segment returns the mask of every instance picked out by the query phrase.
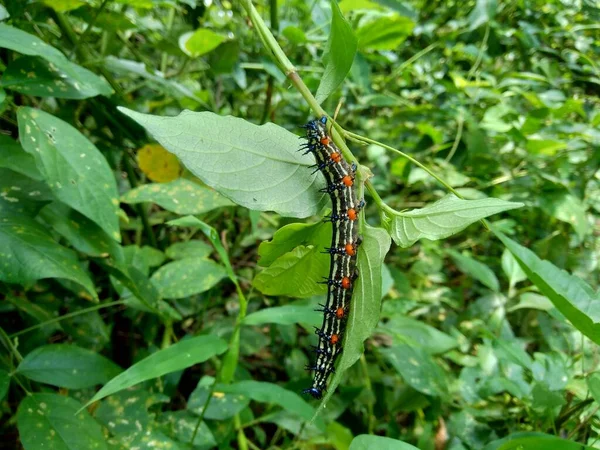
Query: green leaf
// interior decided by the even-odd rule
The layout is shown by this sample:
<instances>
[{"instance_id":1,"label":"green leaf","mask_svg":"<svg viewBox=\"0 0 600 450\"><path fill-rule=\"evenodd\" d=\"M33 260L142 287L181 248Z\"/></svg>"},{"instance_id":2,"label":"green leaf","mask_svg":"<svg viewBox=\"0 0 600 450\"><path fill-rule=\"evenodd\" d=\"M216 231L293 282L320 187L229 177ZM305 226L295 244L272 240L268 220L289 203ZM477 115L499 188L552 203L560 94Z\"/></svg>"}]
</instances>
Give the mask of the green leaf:
<instances>
[{"instance_id":1,"label":"green leaf","mask_svg":"<svg viewBox=\"0 0 600 450\"><path fill-rule=\"evenodd\" d=\"M0 153L0 167L7 168L24 175L35 180L42 180L43 178L36 166L34 158L26 152L23 149L20 144L9 137L2 134L0 134L0 147L2 150Z\"/></svg>"},{"instance_id":2,"label":"green leaf","mask_svg":"<svg viewBox=\"0 0 600 450\"><path fill-rule=\"evenodd\" d=\"M579 278L560 269L549 262L538 258L533 252L517 243L498 231L493 230L496 235L513 255L529 279L577 329L596 343L600 345L600 299L598 295L589 285Z\"/></svg>"},{"instance_id":3,"label":"green leaf","mask_svg":"<svg viewBox=\"0 0 600 450\"><path fill-rule=\"evenodd\" d=\"M511 289L518 283L527 279L527 275L523 271L516 260L509 251L505 249L502 255L501 262L503 270L507 276L509 280L509 285Z\"/></svg>"},{"instance_id":4,"label":"green leaf","mask_svg":"<svg viewBox=\"0 0 600 450\"><path fill-rule=\"evenodd\" d=\"M545 213L572 226L580 239L583 239L590 229L586 215L586 205L578 198L566 192L555 193L549 195L545 195L540 198L540 206Z\"/></svg>"},{"instance_id":5,"label":"green leaf","mask_svg":"<svg viewBox=\"0 0 600 450\"><path fill-rule=\"evenodd\" d=\"M195 32L183 35L180 40L180 45L183 51L190 56L195 57L201 56L212 51L225 41L226 37L218 34L209 29L197 29Z\"/></svg>"},{"instance_id":6,"label":"green leaf","mask_svg":"<svg viewBox=\"0 0 600 450\"><path fill-rule=\"evenodd\" d=\"M357 435L352 441L349 450L371 450L375 449L380 450L418 450L417 448L409 444L393 439L385 437L373 435Z\"/></svg>"},{"instance_id":7,"label":"green leaf","mask_svg":"<svg viewBox=\"0 0 600 450\"><path fill-rule=\"evenodd\" d=\"M315 246L319 245L323 246L329 244L331 237L331 231L326 234L324 230L331 230L331 226L324 222L320 221L312 224L302 223L291 223L277 230L270 241L266 241L261 243L258 249L259 260L258 264L263 267L268 267L277 259L300 245L311 245ZM328 237L329 241L322 241Z\"/></svg>"},{"instance_id":8,"label":"green leaf","mask_svg":"<svg viewBox=\"0 0 600 450\"><path fill-rule=\"evenodd\" d=\"M420 348L404 344L400 344L389 348L381 348L380 351L388 361L398 372L402 377L406 383L416 390L426 395L433 396L440 396L444 397L448 395L447 381L444 372L435 362L430 355Z\"/></svg>"},{"instance_id":9,"label":"green leaf","mask_svg":"<svg viewBox=\"0 0 600 450\"><path fill-rule=\"evenodd\" d=\"M593 450L593 448L582 444L561 439L557 437L537 432L518 432L496 441L489 443L483 450L539 450L543 449L560 450Z\"/></svg>"},{"instance_id":10,"label":"green leaf","mask_svg":"<svg viewBox=\"0 0 600 450\"><path fill-rule=\"evenodd\" d=\"M27 216L4 213L0 221L0 280L10 283L22 284L46 278L64 278L79 284L86 289L87 293L82 295L98 300L94 285L92 281L79 265L76 255L73 251L57 244L40 224Z\"/></svg>"},{"instance_id":11,"label":"green leaf","mask_svg":"<svg viewBox=\"0 0 600 450\"><path fill-rule=\"evenodd\" d=\"M468 20L470 25L469 29L473 30L484 24L487 24L495 16L497 5L497 0L477 0L476 5L469 15Z\"/></svg>"},{"instance_id":12,"label":"green leaf","mask_svg":"<svg viewBox=\"0 0 600 450\"><path fill-rule=\"evenodd\" d=\"M35 180L12 170L0 168L0 215L4 213L10 213L24 215L34 218L49 200L53 200L51 193L49 193L45 183Z\"/></svg>"},{"instance_id":13,"label":"green leaf","mask_svg":"<svg viewBox=\"0 0 600 450\"><path fill-rule=\"evenodd\" d=\"M193 436L198 423L198 418L194 415L187 411L182 410L173 412L163 412L160 417L161 425L166 423L171 429L169 435L175 437L178 441L187 443L191 442ZM193 441L194 448L207 449L218 448L215 438L210 428L202 421Z\"/></svg>"},{"instance_id":14,"label":"green leaf","mask_svg":"<svg viewBox=\"0 0 600 450\"><path fill-rule=\"evenodd\" d=\"M81 404L72 398L50 393L35 393L25 397L19 406L17 413L17 425L22 445L25 450L41 450L45 449L62 450L75 450L88 449L107 450L106 442L100 426L86 411L80 409Z\"/></svg>"},{"instance_id":15,"label":"green leaf","mask_svg":"<svg viewBox=\"0 0 600 450\"><path fill-rule=\"evenodd\" d=\"M170 259L181 259L193 257L198 258L207 258L213 251L212 247L204 242L199 240L192 240L184 242L178 242L168 247L165 252L166 256Z\"/></svg>"},{"instance_id":16,"label":"green leaf","mask_svg":"<svg viewBox=\"0 0 600 450\"><path fill-rule=\"evenodd\" d=\"M589 375L586 380L588 388L597 405L600 405L600 372L596 372ZM2 398L2 395L0 395L0 398Z\"/></svg>"},{"instance_id":17,"label":"green leaf","mask_svg":"<svg viewBox=\"0 0 600 450\"><path fill-rule=\"evenodd\" d=\"M119 203L116 182L112 172L105 158L93 144L77 130L67 123L51 115L40 110L22 107L18 111L19 132L22 145L27 152L34 156L37 167L55 196L63 202L95 222L115 240L120 241L118 214Z\"/></svg>"},{"instance_id":18,"label":"green leaf","mask_svg":"<svg viewBox=\"0 0 600 450\"><path fill-rule=\"evenodd\" d=\"M95 352L72 345L64 344L53 344L39 347L27 354L17 369L17 373L38 382L71 389L82 389L105 383L123 370L108 359Z\"/></svg>"},{"instance_id":19,"label":"green leaf","mask_svg":"<svg viewBox=\"0 0 600 450\"><path fill-rule=\"evenodd\" d=\"M24 56L10 63L4 73L0 82L0 86L27 95L39 97L49 97L69 99L82 99L99 95L96 88L81 84L80 80L86 78L90 72L80 66L72 65L70 74L43 58L34 56Z\"/></svg>"},{"instance_id":20,"label":"green leaf","mask_svg":"<svg viewBox=\"0 0 600 450\"><path fill-rule=\"evenodd\" d=\"M498 292L500 288L498 280L496 276L492 270L484 264L468 256L459 253L453 250L447 250L447 252L453 259L460 271L474 278L492 290Z\"/></svg>"},{"instance_id":21,"label":"green leaf","mask_svg":"<svg viewBox=\"0 0 600 450\"><path fill-rule=\"evenodd\" d=\"M526 292L526 293L519 295L519 303L507 309L508 313L519 309L529 308L544 311L549 311L554 308L553 303L546 297L538 294Z\"/></svg>"},{"instance_id":22,"label":"green leaf","mask_svg":"<svg viewBox=\"0 0 600 450\"><path fill-rule=\"evenodd\" d=\"M201 214L221 207L234 205L233 203L218 193L208 188L202 186L190 180L180 178L171 182L165 183L153 183L140 186L129 191L121 197L121 201L125 203L132 204L143 202L152 202L157 204L169 211L182 215L186 215Z\"/></svg>"},{"instance_id":23,"label":"green leaf","mask_svg":"<svg viewBox=\"0 0 600 450\"><path fill-rule=\"evenodd\" d=\"M358 42L360 49L367 50L395 50L412 32L415 25L413 21L406 17L394 14L394 15L381 16L374 20L367 23L358 29L357 34Z\"/></svg>"},{"instance_id":24,"label":"green leaf","mask_svg":"<svg viewBox=\"0 0 600 450\"><path fill-rule=\"evenodd\" d=\"M254 325L273 324L289 325L301 323L311 326L317 326L321 324L322 320L322 316L316 313L314 305L283 305L285 306L273 307L259 310L246 316L243 321L243 325Z\"/></svg>"},{"instance_id":25,"label":"green leaf","mask_svg":"<svg viewBox=\"0 0 600 450\"><path fill-rule=\"evenodd\" d=\"M538 139L528 138L526 146L527 151L533 154L549 155L550 156L555 155L557 152L568 148L567 142L561 141L552 140L544 139Z\"/></svg>"},{"instance_id":26,"label":"green leaf","mask_svg":"<svg viewBox=\"0 0 600 450\"><path fill-rule=\"evenodd\" d=\"M88 1L84 0L42 0L42 4L43 3L58 12L65 12L73 10L87 4L89 0Z\"/></svg>"},{"instance_id":27,"label":"green leaf","mask_svg":"<svg viewBox=\"0 0 600 450\"><path fill-rule=\"evenodd\" d=\"M295 297L296 298L304 298L327 293L327 286L317 283L322 280L323 274L328 272L329 264L329 255L323 252L323 246L299 246L290 252L283 255L254 278L253 285L256 289L266 295Z\"/></svg>"},{"instance_id":28,"label":"green leaf","mask_svg":"<svg viewBox=\"0 0 600 450\"><path fill-rule=\"evenodd\" d=\"M8 391L10 384L10 376L8 372L2 369L0 369L0 401L4 400L5 397Z\"/></svg>"},{"instance_id":29,"label":"green leaf","mask_svg":"<svg viewBox=\"0 0 600 450\"><path fill-rule=\"evenodd\" d=\"M239 205L258 211L274 211L284 216L303 218L319 213L328 198L317 190L325 186L321 175L306 169L314 163L312 156L299 154L297 136L271 123L259 126L234 117L222 117L209 112L196 112L186 111L175 117L161 117L142 114L123 108L118 109L142 125L168 150L176 155L190 171L204 182Z\"/></svg>"},{"instance_id":30,"label":"green leaf","mask_svg":"<svg viewBox=\"0 0 600 450\"><path fill-rule=\"evenodd\" d=\"M365 224L361 232L363 239L357 255L357 267L359 275L354 287L348 320L345 331L343 352L336 367L336 371L329 384L327 392L318 409L323 408L341 381L343 373L351 367L362 355L364 351L364 341L370 337L378 322L381 308L382 290L382 271L383 261L391 244L391 240L387 232L380 228L375 228Z\"/></svg>"},{"instance_id":31,"label":"green leaf","mask_svg":"<svg viewBox=\"0 0 600 450\"><path fill-rule=\"evenodd\" d=\"M343 16L338 5L336 0L331 0L332 16L331 28L325 52L327 56L327 61L324 74L321 79L316 95L317 102L321 103L326 100L328 96L340 86L351 69L357 49L357 39L350 25Z\"/></svg>"},{"instance_id":32,"label":"green leaf","mask_svg":"<svg viewBox=\"0 0 600 450\"><path fill-rule=\"evenodd\" d=\"M71 244L76 249L81 252L91 256L106 257L110 255L118 255L121 249L117 243L103 230L95 223L76 211L59 202L53 202L43 208L40 212L40 217Z\"/></svg>"},{"instance_id":33,"label":"green leaf","mask_svg":"<svg viewBox=\"0 0 600 450\"><path fill-rule=\"evenodd\" d=\"M35 36L13 27L4 24L0 24L0 48L7 48L25 55L38 56L44 59L55 66L57 70L70 78L72 83L77 83L78 90L85 96L80 98L92 97L98 95L110 96L113 92L109 84L103 79L88 70L81 67L69 61L64 54Z\"/></svg>"},{"instance_id":34,"label":"green leaf","mask_svg":"<svg viewBox=\"0 0 600 450\"><path fill-rule=\"evenodd\" d=\"M403 340L408 340L411 344L413 343L421 347L430 354L442 354L458 346L458 341L453 337L421 322L404 316L396 315L389 319L381 329L382 332L396 336Z\"/></svg>"},{"instance_id":35,"label":"green leaf","mask_svg":"<svg viewBox=\"0 0 600 450\"><path fill-rule=\"evenodd\" d=\"M209 386L205 383L206 379L202 379L190 396L187 403L187 409L195 414L200 415L204 411L204 419L217 420L226 420L231 418L247 407L250 402L249 398L245 394L233 393L226 393L219 390L224 385L218 385L212 393L212 397L205 411L204 407L210 391Z\"/></svg>"},{"instance_id":36,"label":"green leaf","mask_svg":"<svg viewBox=\"0 0 600 450\"><path fill-rule=\"evenodd\" d=\"M193 258L187 258L171 262L163 266L152 275L151 280L159 291L162 297L171 299L184 298L204 292L212 288L220 281L227 276L225 269L220 265L208 259L195 257Z\"/></svg>"},{"instance_id":37,"label":"green leaf","mask_svg":"<svg viewBox=\"0 0 600 450\"><path fill-rule=\"evenodd\" d=\"M278 385L266 382L260 382L252 380L246 380L227 385L218 386L218 390L228 394L237 394L245 396L255 401L263 403L275 404L280 406L291 413L297 415L306 420L310 420L316 410L311 406L296 393L285 389Z\"/></svg>"},{"instance_id":38,"label":"green leaf","mask_svg":"<svg viewBox=\"0 0 600 450\"><path fill-rule=\"evenodd\" d=\"M457 233L476 221L497 213L516 208L523 207L522 203L509 202L494 198L488 198L476 200L461 200L451 193L436 202L424 208L401 212L386 209L384 212L385 216L384 224L389 231L395 243L402 247L409 247L420 239L438 240Z\"/></svg>"},{"instance_id":39,"label":"green leaf","mask_svg":"<svg viewBox=\"0 0 600 450\"><path fill-rule=\"evenodd\" d=\"M205 361L212 357L223 353L227 348L227 343L223 339L210 335L203 335L183 340L165 349L160 350L143 359L107 383L84 407L89 405L116 392L123 390L147 380L190 367L195 364Z\"/></svg>"}]
</instances>

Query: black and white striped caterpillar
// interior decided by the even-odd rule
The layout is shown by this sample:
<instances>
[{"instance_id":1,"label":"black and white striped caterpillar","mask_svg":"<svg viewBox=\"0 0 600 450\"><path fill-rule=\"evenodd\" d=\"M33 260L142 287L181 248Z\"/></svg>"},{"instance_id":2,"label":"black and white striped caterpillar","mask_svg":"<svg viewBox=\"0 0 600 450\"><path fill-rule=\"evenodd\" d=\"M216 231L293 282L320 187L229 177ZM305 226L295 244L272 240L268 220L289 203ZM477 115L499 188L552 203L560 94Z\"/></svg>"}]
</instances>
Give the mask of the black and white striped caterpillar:
<instances>
[{"instance_id":1,"label":"black and white striped caterpillar","mask_svg":"<svg viewBox=\"0 0 600 450\"><path fill-rule=\"evenodd\" d=\"M333 232L331 246L325 250L330 256L330 266L329 275L323 283L328 285L328 292L326 302L319 311L324 313L323 323L320 329L316 327L316 333L319 337L319 343L314 348L317 355L315 364L306 368L314 372L313 386L303 391L319 400L326 390L328 377L335 370L334 365L336 358L342 353L342 339L350 307L354 282L358 275L356 267L356 257L360 240L358 233L358 215L365 201L358 201L355 186L355 178L356 166L345 161L340 151L327 133L327 119L324 115L321 119L309 121L305 126L307 142L300 147L306 153L312 153L316 160L315 169L322 172L326 181L326 186L322 191L330 195L332 206L332 214L326 218L333 223Z\"/></svg>"}]
</instances>

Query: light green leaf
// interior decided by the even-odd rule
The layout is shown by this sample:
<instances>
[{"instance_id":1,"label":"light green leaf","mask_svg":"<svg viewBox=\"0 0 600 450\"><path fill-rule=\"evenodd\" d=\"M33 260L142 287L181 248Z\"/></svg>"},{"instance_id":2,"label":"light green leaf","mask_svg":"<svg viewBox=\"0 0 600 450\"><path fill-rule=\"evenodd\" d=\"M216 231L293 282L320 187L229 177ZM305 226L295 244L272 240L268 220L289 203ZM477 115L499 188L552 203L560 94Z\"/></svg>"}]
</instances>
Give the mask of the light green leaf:
<instances>
[{"instance_id":1,"label":"light green leaf","mask_svg":"<svg viewBox=\"0 0 600 450\"><path fill-rule=\"evenodd\" d=\"M322 103L334 91L341 85L352 66L357 49L357 39L350 25L343 16L338 5L336 0L331 0L332 16L331 28L325 52L327 56L327 63L316 94L317 102Z\"/></svg>"},{"instance_id":2,"label":"light green leaf","mask_svg":"<svg viewBox=\"0 0 600 450\"><path fill-rule=\"evenodd\" d=\"M162 297L171 299L184 298L204 292L212 288L220 281L227 276L225 269L220 265L208 259L195 257L193 258L187 258L171 262L163 266L152 275L151 280L159 291Z\"/></svg>"},{"instance_id":3,"label":"light green leaf","mask_svg":"<svg viewBox=\"0 0 600 450\"><path fill-rule=\"evenodd\" d=\"M389 348L382 348L379 350L389 362L398 372L402 377L406 383L416 390L426 395L433 396L440 396L444 397L448 394L447 381L444 372L435 362L429 354L420 348L404 344L400 344Z\"/></svg>"},{"instance_id":4,"label":"light green leaf","mask_svg":"<svg viewBox=\"0 0 600 450\"><path fill-rule=\"evenodd\" d=\"M110 360L97 353L74 345L62 344L53 344L39 347L27 354L17 369L17 373L38 382L71 389L82 389L105 383L123 370Z\"/></svg>"},{"instance_id":5,"label":"light green leaf","mask_svg":"<svg viewBox=\"0 0 600 450\"><path fill-rule=\"evenodd\" d=\"M322 280L323 274L328 272L329 264L329 255L323 252L323 246L299 246L290 252L283 255L254 278L253 285L256 289L266 295L285 296L299 298L304 298L327 293L327 286L316 283Z\"/></svg>"},{"instance_id":6,"label":"light green leaf","mask_svg":"<svg viewBox=\"0 0 600 450\"><path fill-rule=\"evenodd\" d=\"M358 435L353 440L348 450L371 450L375 449L380 450L418 450L417 448L409 444L393 439L385 437L373 435Z\"/></svg>"},{"instance_id":7,"label":"light green leaf","mask_svg":"<svg viewBox=\"0 0 600 450\"><path fill-rule=\"evenodd\" d=\"M549 262L539 258L531 251L497 231L493 230L496 235L513 255L529 279L577 329L596 343L600 345L600 297L589 285L579 278L560 269Z\"/></svg>"},{"instance_id":8,"label":"light green leaf","mask_svg":"<svg viewBox=\"0 0 600 450\"><path fill-rule=\"evenodd\" d=\"M331 239L331 231L325 232L324 229L331 230L331 225L321 221L311 224L303 223L292 223L284 226L275 232L271 240L262 242L258 249L259 260L258 264L263 267L267 267L280 257L289 252L299 245L304 245L323 246L328 245ZM322 239L327 239L328 236L328 242Z\"/></svg>"},{"instance_id":9,"label":"light green leaf","mask_svg":"<svg viewBox=\"0 0 600 450\"><path fill-rule=\"evenodd\" d=\"M583 239L590 229L586 215L586 205L578 198L564 191L545 195L540 198L540 206L545 213L572 226L580 239Z\"/></svg>"},{"instance_id":10,"label":"light green leaf","mask_svg":"<svg viewBox=\"0 0 600 450\"><path fill-rule=\"evenodd\" d=\"M421 347L430 354L442 354L458 346L458 341L453 337L421 322L404 316L396 315L388 320L381 328L381 332L395 336L403 340Z\"/></svg>"},{"instance_id":11,"label":"light green leaf","mask_svg":"<svg viewBox=\"0 0 600 450\"><path fill-rule=\"evenodd\" d=\"M182 215L186 215L201 214L217 208L234 205L233 203L210 188L204 187L190 180L181 178L168 183L155 183L142 185L129 191L121 197L121 201L125 203L132 204L143 202L152 202L157 204L169 211Z\"/></svg>"},{"instance_id":12,"label":"light green leaf","mask_svg":"<svg viewBox=\"0 0 600 450\"><path fill-rule=\"evenodd\" d=\"M586 380L589 389L592 396L597 404L600 405L600 372L595 372L588 376ZM2 398L1 394L0 398Z\"/></svg>"},{"instance_id":13,"label":"light green leaf","mask_svg":"<svg viewBox=\"0 0 600 450\"><path fill-rule=\"evenodd\" d=\"M505 249L502 255L501 262L503 270L507 276L509 280L509 285L511 289L518 283L527 279L527 275L523 271L516 260L509 251Z\"/></svg>"},{"instance_id":14,"label":"light green leaf","mask_svg":"<svg viewBox=\"0 0 600 450\"><path fill-rule=\"evenodd\" d=\"M227 39L225 36L220 35L209 29L199 29L194 32L183 35L180 40L180 46L183 51L190 56L195 57L201 56L212 51Z\"/></svg>"},{"instance_id":15,"label":"light green leaf","mask_svg":"<svg viewBox=\"0 0 600 450\"><path fill-rule=\"evenodd\" d=\"M208 408L204 411L204 407L207 399L211 393L209 388L210 386L206 383L207 379L201 379L197 386L190 396L187 403L187 409L193 413L199 415L204 412L204 419L221 420L226 420L231 418L247 407L250 402L249 398L245 394L233 393L224 393L219 390L222 385L218 385L212 393L212 397L209 403Z\"/></svg>"},{"instance_id":16,"label":"light green leaf","mask_svg":"<svg viewBox=\"0 0 600 450\"><path fill-rule=\"evenodd\" d=\"M218 386L218 390L229 394L237 394L245 396L255 401L263 403L275 404L280 406L284 409L306 420L310 420L316 410L311 406L296 393L285 389L278 385L266 382L260 382L252 380L247 380L234 383L230 385L222 385Z\"/></svg>"},{"instance_id":17,"label":"light green leaf","mask_svg":"<svg viewBox=\"0 0 600 450\"><path fill-rule=\"evenodd\" d=\"M58 12L65 12L73 10L78 8L89 3L85 0L42 0L42 4L43 3Z\"/></svg>"},{"instance_id":18,"label":"light green leaf","mask_svg":"<svg viewBox=\"0 0 600 450\"><path fill-rule=\"evenodd\" d=\"M411 34L414 27L414 22L406 17L394 14L392 15L381 16L367 23L357 30L357 35L359 47L364 50L394 50Z\"/></svg>"},{"instance_id":19,"label":"light green leaf","mask_svg":"<svg viewBox=\"0 0 600 450\"><path fill-rule=\"evenodd\" d=\"M212 357L223 353L227 348L227 343L223 339L210 335L201 335L189 339L185 339L165 349L160 350L143 359L107 383L84 407L88 406L92 403L108 396L114 393L135 385L147 380L190 367L195 364L205 361Z\"/></svg>"},{"instance_id":20,"label":"light green leaf","mask_svg":"<svg viewBox=\"0 0 600 450\"><path fill-rule=\"evenodd\" d=\"M64 278L79 284L88 292L79 294L98 300L94 285L92 281L79 265L76 255L73 251L60 245L53 240L44 227L34 220L25 216L5 212L0 220L0 280L10 283L22 284L46 278Z\"/></svg>"},{"instance_id":21,"label":"light green leaf","mask_svg":"<svg viewBox=\"0 0 600 450\"><path fill-rule=\"evenodd\" d=\"M0 369L0 401L4 400L5 397L8 391L10 384L10 376L8 372L2 369Z\"/></svg>"},{"instance_id":22,"label":"light green leaf","mask_svg":"<svg viewBox=\"0 0 600 450\"><path fill-rule=\"evenodd\" d=\"M80 409L81 404L72 398L52 393L35 393L25 397L19 406L17 413L17 426L22 444L25 450L41 450L45 449L60 450L80 450L84 449L107 450L106 442L100 426L86 411Z\"/></svg>"},{"instance_id":23,"label":"light green leaf","mask_svg":"<svg viewBox=\"0 0 600 450\"><path fill-rule=\"evenodd\" d=\"M527 151L533 154L549 155L550 156L555 155L559 151L568 148L568 142L552 140L535 138L531 138L527 140L526 147Z\"/></svg>"},{"instance_id":24,"label":"light green leaf","mask_svg":"<svg viewBox=\"0 0 600 450\"><path fill-rule=\"evenodd\" d=\"M491 269L484 264L468 256L459 253L453 250L448 250L447 252L453 259L460 271L472 277L494 291L498 292L500 287L497 277Z\"/></svg>"},{"instance_id":25,"label":"light green leaf","mask_svg":"<svg viewBox=\"0 0 600 450\"><path fill-rule=\"evenodd\" d=\"M166 256L170 259L181 259L193 257L196 258L206 258L213 252L213 248L204 242L199 240L192 240L184 242L178 242L168 247L165 252Z\"/></svg>"},{"instance_id":26,"label":"light green leaf","mask_svg":"<svg viewBox=\"0 0 600 450\"><path fill-rule=\"evenodd\" d=\"M298 323L315 326L321 325L322 320L322 316L317 313L314 305L283 305L285 306L273 307L259 310L246 316L243 321L243 325L261 325L274 323L284 325L298 324Z\"/></svg>"},{"instance_id":27,"label":"light green leaf","mask_svg":"<svg viewBox=\"0 0 600 450\"><path fill-rule=\"evenodd\" d=\"M306 169L314 163L312 156L299 154L297 136L271 123L261 126L257 126L238 118L219 116L209 112L197 112L185 111L175 117L161 117L142 114L123 108L118 109L143 126L168 150L178 156L185 166L205 183L241 206L260 211L274 211L284 216L304 218L318 213L327 201L326 195L317 191L325 185L322 176Z\"/></svg>"},{"instance_id":28,"label":"light green leaf","mask_svg":"<svg viewBox=\"0 0 600 450\"><path fill-rule=\"evenodd\" d=\"M477 0L476 5L469 15L468 20L470 25L469 29L473 30L484 24L487 24L495 16L497 5L497 0Z\"/></svg>"},{"instance_id":29,"label":"light green leaf","mask_svg":"<svg viewBox=\"0 0 600 450\"><path fill-rule=\"evenodd\" d=\"M549 311L554 308L553 304L547 297L537 294L529 292L525 292L519 296L519 303L507 309L508 313L519 309L529 308L544 311Z\"/></svg>"},{"instance_id":30,"label":"light green leaf","mask_svg":"<svg viewBox=\"0 0 600 450\"><path fill-rule=\"evenodd\" d=\"M442 239L457 233L476 221L497 213L512 209L523 207L522 203L509 202L494 198L488 198L476 200L461 200L451 193L436 202L424 208L403 212L399 212L387 209L384 211L385 217L384 224L389 231L395 243L402 247L409 247L421 238L432 240Z\"/></svg>"},{"instance_id":31,"label":"light green leaf","mask_svg":"<svg viewBox=\"0 0 600 450\"><path fill-rule=\"evenodd\" d=\"M348 320L345 331L343 352L336 367L336 372L331 380L326 394L319 406L319 410L323 408L341 381L343 373L348 369L360 358L364 351L364 342L372 333L378 323L381 308L382 290L382 271L383 261L391 244L391 240L387 232L380 228L375 228L365 224L364 229L361 230L363 241L357 254L357 267L359 275L354 287Z\"/></svg>"},{"instance_id":32,"label":"light green leaf","mask_svg":"<svg viewBox=\"0 0 600 450\"><path fill-rule=\"evenodd\" d=\"M92 97L98 95L111 95L113 91L107 82L93 73L69 61L64 54L55 48L47 44L37 37L21 30L4 24L0 24L0 48L7 48L25 55L36 56L43 58L55 66L57 70L64 74L71 79L73 83L78 83L79 91L87 97Z\"/></svg>"},{"instance_id":33,"label":"light green leaf","mask_svg":"<svg viewBox=\"0 0 600 450\"><path fill-rule=\"evenodd\" d=\"M87 138L69 124L45 112L31 108L22 107L18 111L19 132L22 145L27 152L33 155L38 169L48 184L53 194L61 201L95 222L115 240L120 241L118 214L119 203L116 182L110 167L102 154Z\"/></svg>"}]
</instances>

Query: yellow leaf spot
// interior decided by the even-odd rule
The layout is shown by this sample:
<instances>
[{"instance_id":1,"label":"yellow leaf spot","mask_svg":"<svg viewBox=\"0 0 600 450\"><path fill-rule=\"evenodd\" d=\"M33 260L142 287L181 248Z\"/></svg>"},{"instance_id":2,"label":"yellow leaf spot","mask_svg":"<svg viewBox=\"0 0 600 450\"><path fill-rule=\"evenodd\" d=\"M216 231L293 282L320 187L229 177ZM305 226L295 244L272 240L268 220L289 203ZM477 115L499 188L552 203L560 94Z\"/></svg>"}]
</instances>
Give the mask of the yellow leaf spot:
<instances>
[{"instance_id":1,"label":"yellow leaf spot","mask_svg":"<svg viewBox=\"0 0 600 450\"><path fill-rule=\"evenodd\" d=\"M172 154L168 152L159 144L148 144L138 150L137 155L138 164L143 173L151 180L157 182L167 182L175 180L179 177L181 169L178 159Z\"/></svg>"}]
</instances>

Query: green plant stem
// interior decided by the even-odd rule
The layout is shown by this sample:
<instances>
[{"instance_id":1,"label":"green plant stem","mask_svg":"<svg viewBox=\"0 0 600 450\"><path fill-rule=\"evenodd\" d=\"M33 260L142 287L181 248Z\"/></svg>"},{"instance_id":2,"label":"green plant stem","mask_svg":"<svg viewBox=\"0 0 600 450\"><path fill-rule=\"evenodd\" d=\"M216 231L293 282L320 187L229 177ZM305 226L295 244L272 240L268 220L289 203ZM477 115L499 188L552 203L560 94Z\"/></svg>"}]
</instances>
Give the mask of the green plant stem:
<instances>
[{"instance_id":1,"label":"green plant stem","mask_svg":"<svg viewBox=\"0 0 600 450\"><path fill-rule=\"evenodd\" d=\"M171 8L168 15L167 20L166 33L169 34L172 28L175 16L175 8ZM167 69L168 60L169 54L165 51L164 51L161 56L161 62L160 69L163 74L165 74Z\"/></svg>"},{"instance_id":2,"label":"green plant stem","mask_svg":"<svg viewBox=\"0 0 600 450\"><path fill-rule=\"evenodd\" d=\"M457 134L456 135L454 142L450 151L445 159L446 163L450 161L454 155L458 147L460 141L462 137L464 122L464 118L461 110L461 112L457 120L458 124Z\"/></svg>"},{"instance_id":3,"label":"green plant stem","mask_svg":"<svg viewBox=\"0 0 600 450\"><path fill-rule=\"evenodd\" d=\"M1 326L0 329L0 336L2 339L6 348L12 353L18 362L20 362L24 359L20 353L16 347L13 343L11 339L7 334Z\"/></svg>"},{"instance_id":4,"label":"green plant stem","mask_svg":"<svg viewBox=\"0 0 600 450\"><path fill-rule=\"evenodd\" d=\"M63 315L59 317L48 320L27 328L19 331L10 335L10 338L13 338L29 332L57 322L84 314L85 314L102 309L114 306L123 305L126 303L122 300L116 300L118 301L109 302L82 309L74 312Z\"/></svg>"},{"instance_id":5,"label":"green plant stem","mask_svg":"<svg viewBox=\"0 0 600 450\"><path fill-rule=\"evenodd\" d=\"M489 38L490 28L489 22L486 26L483 39L482 40L476 60L474 64L470 70L467 76L467 80L471 79L477 70L483 58L483 55Z\"/></svg>"},{"instance_id":6,"label":"green plant stem","mask_svg":"<svg viewBox=\"0 0 600 450\"><path fill-rule=\"evenodd\" d=\"M77 51L80 43L84 43L87 36L94 26L99 16L106 7L111 0L104 0L101 4L95 11L94 15L88 24L88 25L79 38L75 44L71 54L71 58Z\"/></svg>"},{"instance_id":7,"label":"green plant stem","mask_svg":"<svg viewBox=\"0 0 600 450\"><path fill-rule=\"evenodd\" d=\"M373 404L372 399L374 395L372 390L372 386L370 378L368 371L368 367L364 353L360 356L360 362L363 372L365 379L365 384L367 389L371 394L372 398L368 400L367 405L368 415L367 422L368 430L369 434L374 434L374 429L375 421L376 419L374 415Z\"/></svg>"}]
</instances>

